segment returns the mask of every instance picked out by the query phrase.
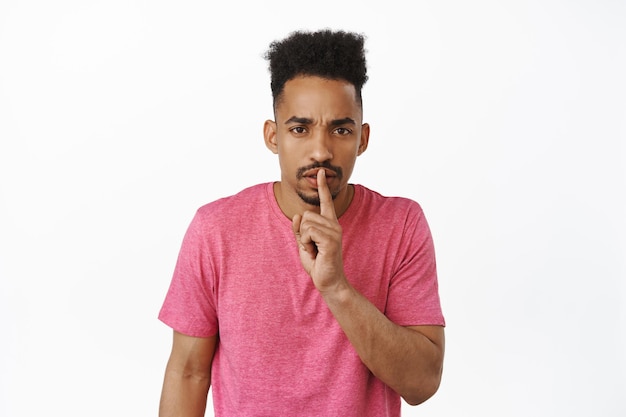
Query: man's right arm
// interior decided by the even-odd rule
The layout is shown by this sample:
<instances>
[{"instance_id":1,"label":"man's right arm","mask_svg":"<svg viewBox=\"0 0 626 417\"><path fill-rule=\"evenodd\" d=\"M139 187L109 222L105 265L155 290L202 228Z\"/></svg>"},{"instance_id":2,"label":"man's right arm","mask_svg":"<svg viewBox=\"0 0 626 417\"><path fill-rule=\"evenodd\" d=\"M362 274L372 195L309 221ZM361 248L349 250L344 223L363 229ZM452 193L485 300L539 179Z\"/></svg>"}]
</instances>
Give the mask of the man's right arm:
<instances>
[{"instance_id":1,"label":"man's right arm","mask_svg":"<svg viewBox=\"0 0 626 417\"><path fill-rule=\"evenodd\" d=\"M187 336L174 331L172 350L166 369L159 409L159 417L203 417L205 413L207 397L211 381L211 367L217 343L217 336L202 338Z\"/></svg>"}]
</instances>

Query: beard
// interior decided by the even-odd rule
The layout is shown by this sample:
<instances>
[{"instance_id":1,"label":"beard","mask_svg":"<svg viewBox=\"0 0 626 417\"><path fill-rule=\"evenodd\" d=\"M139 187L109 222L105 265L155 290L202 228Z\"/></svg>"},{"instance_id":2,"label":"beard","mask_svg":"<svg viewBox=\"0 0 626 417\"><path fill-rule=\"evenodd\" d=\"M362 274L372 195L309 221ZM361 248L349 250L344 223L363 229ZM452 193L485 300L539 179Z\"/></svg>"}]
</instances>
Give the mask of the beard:
<instances>
[{"instance_id":1,"label":"beard","mask_svg":"<svg viewBox=\"0 0 626 417\"><path fill-rule=\"evenodd\" d=\"M321 205L320 201L319 194L313 195L309 195L303 194L305 193L300 190L296 190L298 196L306 203L310 205L317 206L319 207ZM331 192L331 196L333 200L336 198L339 193L339 191L334 191L336 192Z\"/></svg>"},{"instance_id":2,"label":"beard","mask_svg":"<svg viewBox=\"0 0 626 417\"><path fill-rule=\"evenodd\" d=\"M303 167L299 168L296 174L296 178L300 180L304 178L304 173L310 170L320 168L324 168L333 171L336 175L335 177L340 183L343 177L343 171L341 167L332 165L327 161L321 163L316 163ZM320 207L320 203L319 192L312 195L305 194L301 189L297 189L296 192L299 197L306 203L310 205L316 206ZM339 190L330 190L333 201L339 193Z\"/></svg>"}]
</instances>

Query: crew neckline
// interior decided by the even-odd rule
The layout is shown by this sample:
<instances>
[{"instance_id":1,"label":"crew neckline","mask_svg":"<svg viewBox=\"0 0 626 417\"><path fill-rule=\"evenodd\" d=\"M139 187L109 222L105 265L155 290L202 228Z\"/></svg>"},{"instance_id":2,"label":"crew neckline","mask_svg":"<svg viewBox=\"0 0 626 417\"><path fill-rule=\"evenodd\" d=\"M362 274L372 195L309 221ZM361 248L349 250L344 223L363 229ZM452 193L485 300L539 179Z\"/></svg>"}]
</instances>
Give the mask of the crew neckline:
<instances>
[{"instance_id":1,"label":"crew neckline","mask_svg":"<svg viewBox=\"0 0 626 417\"><path fill-rule=\"evenodd\" d=\"M346 210L338 219L341 226L350 222L361 203L363 192L363 187L358 184L348 184L353 186L354 194L352 200ZM273 190L275 182L267 182L265 186L268 203L272 211L279 221L289 225L291 225L291 220L284 214L279 205Z\"/></svg>"}]
</instances>

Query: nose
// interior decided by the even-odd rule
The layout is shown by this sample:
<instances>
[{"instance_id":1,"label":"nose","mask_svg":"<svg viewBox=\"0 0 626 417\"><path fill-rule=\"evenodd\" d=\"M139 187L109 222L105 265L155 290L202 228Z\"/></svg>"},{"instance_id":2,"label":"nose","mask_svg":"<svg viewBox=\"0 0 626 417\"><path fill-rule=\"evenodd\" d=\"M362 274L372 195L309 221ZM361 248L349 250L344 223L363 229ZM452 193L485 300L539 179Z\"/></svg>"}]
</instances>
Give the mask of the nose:
<instances>
[{"instance_id":1,"label":"nose","mask_svg":"<svg viewBox=\"0 0 626 417\"><path fill-rule=\"evenodd\" d=\"M323 131L316 131L311 140L311 159L317 162L321 162L328 161L332 160L333 156L332 147L332 139L328 133Z\"/></svg>"}]
</instances>

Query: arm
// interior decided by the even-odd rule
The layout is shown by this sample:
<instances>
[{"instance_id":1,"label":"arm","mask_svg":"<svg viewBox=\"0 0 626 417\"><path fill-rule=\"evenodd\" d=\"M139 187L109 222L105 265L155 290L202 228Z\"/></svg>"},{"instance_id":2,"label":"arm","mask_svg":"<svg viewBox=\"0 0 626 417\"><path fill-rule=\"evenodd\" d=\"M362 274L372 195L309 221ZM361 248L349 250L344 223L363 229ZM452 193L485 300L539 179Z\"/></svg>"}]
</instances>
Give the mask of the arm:
<instances>
[{"instance_id":1,"label":"arm","mask_svg":"<svg viewBox=\"0 0 626 417\"><path fill-rule=\"evenodd\" d=\"M337 220L331 195L326 183L324 170L319 170L317 179L320 202L320 213L308 212L293 217L293 229L300 251L301 262L361 359L374 375L397 392L410 404L416 405L428 399L437 391L441 378L444 350L444 332L441 326L424 326L402 327L392 322L349 283L344 274L341 245L342 237L341 228Z\"/></svg>"},{"instance_id":2,"label":"arm","mask_svg":"<svg viewBox=\"0 0 626 417\"><path fill-rule=\"evenodd\" d=\"M160 403L159 412L159 417L190 416L204 417L208 392L211 381L211 366L217 342L217 336L206 338L198 338L184 335L174 331L172 350L166 369Z\"/></svg>"},{"instance_id":3,"label":"arm","mask_svg":"<svg viewBox=\"0 0 626 417\"><path fill-rule=\"evenodd\" d=\"M402 327L393 323L371 303L344 279L338 287L321 294L361 359L374 375L401 395L408 404L415 405L424 402L436 392L440 384L444 351L444 329L439 326L422 326Z\"/></svg>"}]
</instances>

